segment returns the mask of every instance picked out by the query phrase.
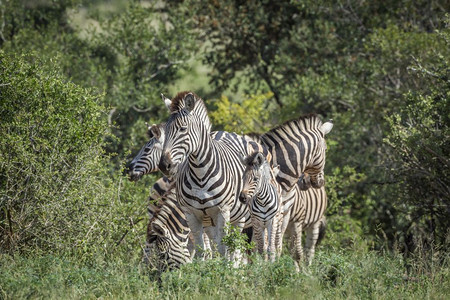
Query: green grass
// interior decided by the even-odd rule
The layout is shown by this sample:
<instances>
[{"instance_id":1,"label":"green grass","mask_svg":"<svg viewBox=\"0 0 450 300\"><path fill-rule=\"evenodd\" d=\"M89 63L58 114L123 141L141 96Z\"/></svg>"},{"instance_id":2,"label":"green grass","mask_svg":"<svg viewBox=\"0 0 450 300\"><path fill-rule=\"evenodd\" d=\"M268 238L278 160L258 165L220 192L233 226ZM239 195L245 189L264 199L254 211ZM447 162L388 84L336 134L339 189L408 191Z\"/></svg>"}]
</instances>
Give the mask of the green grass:
<instances>
[{"instance_id":1,"label":"green grass","mask_svg":"<svg viewBox=\"0 0 450 300\"><path fill-rule=\"evenodd\" d=\"M17 256L1 255L0 260L0 299L22 299L26 298L41 299L91 299L96 298L119 299L264 299L272 298L285 299L311 298L320 299L446 299L450 294L450 273L448 256L431 265L424 257L409 262L409 274L401 256L370 251L338 251L329 249L318 252L312 265L304 268L302 272L296 274L291 257L285 256L272 265L254 257L254 263L237 269L224 260L218 259L190 264L178 270L163 274L160 283L154 274L141 265L137 257L125 259L113 258L109 260L102 258L86 263L81 263L74 258L66 258L50 255L26 258Z\"/></svg>"}]
</instances>

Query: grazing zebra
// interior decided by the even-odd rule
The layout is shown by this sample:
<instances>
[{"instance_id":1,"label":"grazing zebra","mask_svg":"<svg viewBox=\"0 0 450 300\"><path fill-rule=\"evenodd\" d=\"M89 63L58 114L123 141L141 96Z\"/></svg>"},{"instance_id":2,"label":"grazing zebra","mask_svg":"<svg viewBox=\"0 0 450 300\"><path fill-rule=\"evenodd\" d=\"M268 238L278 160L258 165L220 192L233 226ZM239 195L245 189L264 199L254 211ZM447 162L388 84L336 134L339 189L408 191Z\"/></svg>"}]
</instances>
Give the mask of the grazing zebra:
<instances>
[{"instance_id":1,"label":"grazing zebra","mask_svg":"<svg viewBox=\"0 0 450 300\"><path fill-rule=\"evenodd\" d=\"M219 254L224 255L226 249L222 242L224 234L224 226L228 221L242 229L245 225L245 221L250 219L247 206L238 201L238 195L242 187L242 176L244 168L239 158L241 154L247 155L256 151L262 151L266 156L271 155L258 144L234 133L221 132L214 139L211 135L206 107L201 99L191 92L181 92L172 100L164 99L171 113L165 128L165 141L159 167L164 174L176 175L176 187L177 195L193 234L196 245L203 249L203 234L202 220L204 215L211 217L216 227L215 240Z\"/></svg>"},{"instance_id":2,"label":"grazing zebra","mask_svg":"<svg viewBox=\"0 0 450 300\"><path fill-rule=\"evenodd\" d=\"M166 192L160 205L151 207L152 212L152 216L147 228L147 250L151 259L154 254L156 257L156 263L157 267L160 272L177 268L183 264L191 262L191 255L188 249L189 235L190 231L183 213L176 199L174 190L173 189Z\"/></svg>"},{"instance_id":3,"label":"grazing zebra","mask_svg":"<svg viewBox=\"0 0 450 300\"><path fill-rule=\"evenodd\" d=\"M239 196L240 201L248 205L250 211L255 238L257 245L258 253L263 254L266 250L273 262L275 258L275 242L281 217L281 210L282 206L281 199L281 190L275 178L278 171L278 167L272 169L262 153L256 152L251 155L243 159L245 170L243 176L243 188ZM265 232L267 228L268 243L266 246Z\"/></svg>"}]
</instances>

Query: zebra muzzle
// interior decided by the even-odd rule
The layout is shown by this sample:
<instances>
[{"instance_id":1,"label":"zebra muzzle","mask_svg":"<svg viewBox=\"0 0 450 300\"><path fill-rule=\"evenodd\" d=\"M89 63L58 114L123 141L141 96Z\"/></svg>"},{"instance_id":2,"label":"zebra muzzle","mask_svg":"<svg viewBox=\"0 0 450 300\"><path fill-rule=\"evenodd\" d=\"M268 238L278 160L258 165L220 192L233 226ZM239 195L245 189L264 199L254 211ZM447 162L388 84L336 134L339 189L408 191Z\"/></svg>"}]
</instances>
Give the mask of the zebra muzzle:
<instances>
[{"instance_id":1,"label":"zebra muzzle","mask_svg":"<svg viewBox=\"0 0 450 300\"><path fill-rule=\"evenodd\" d=\"M247 199L247 194L243 192L240 192L239 197L240 202L244 204L247 204L248 198Z\"/></svg>"},{"instance_id":2,"label":"zebra muzzle","mask_svg":"<svg viewBox=\"0 0 450 300\"><path fill-rule=\"evenodd\" d=\"M168 154L161 156L161 158L158 166L161 172L162 172L166 175L172 175L169 173L171 173L173 166L172 160L170 159Z\"/></svg>"}]
</instances>

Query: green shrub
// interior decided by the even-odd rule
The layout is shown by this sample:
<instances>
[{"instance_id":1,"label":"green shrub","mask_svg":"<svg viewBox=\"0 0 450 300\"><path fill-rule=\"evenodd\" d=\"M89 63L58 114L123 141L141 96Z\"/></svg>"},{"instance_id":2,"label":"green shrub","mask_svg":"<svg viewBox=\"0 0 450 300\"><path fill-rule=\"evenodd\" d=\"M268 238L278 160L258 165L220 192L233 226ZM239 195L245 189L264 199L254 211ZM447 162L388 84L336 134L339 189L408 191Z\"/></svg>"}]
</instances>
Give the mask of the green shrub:
<instances>
[{"instance_id":1,"label":"green shrub","mask_svg":"<svg viewBox=\"0 0 450 300\"><path fill-rule=\"evenodd\" d=\"M112 247L129 228L129 224L133 224L145 214L145 205L136 205L133 192L139 195L132 187L120 197L120 189L125 184L120 177L108 172L108 158L103 153L104 136L107 135L108 129L103 107L98 104L101 100L99 96L94 96L87 90L64 81L58 72L41 68L39 60L32 63L25 63L36 59L31 56L23 57L9 56L0 51L0 93L1 97L0 110L0 187L0 251L56 251L60 250L79 253L89 256L100 250L110 252ZM145 196L140 196L141 201L145 201Z\"/></svg>"}]
</instances>

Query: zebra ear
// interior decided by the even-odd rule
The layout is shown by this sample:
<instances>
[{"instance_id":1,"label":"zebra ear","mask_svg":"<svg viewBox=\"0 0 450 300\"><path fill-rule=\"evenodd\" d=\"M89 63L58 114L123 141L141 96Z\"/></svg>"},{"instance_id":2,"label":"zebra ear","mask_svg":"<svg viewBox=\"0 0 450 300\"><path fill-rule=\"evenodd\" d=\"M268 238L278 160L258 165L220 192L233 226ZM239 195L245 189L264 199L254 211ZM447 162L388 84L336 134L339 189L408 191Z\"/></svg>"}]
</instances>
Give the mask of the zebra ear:
<instances>
[{"instance_id":1,"label":"zebra ear","mask_svg":"<svg viewBox=\"0 0 450 300\"><path fill-rule=\"evenodd\" d=\"M327 134L332 130L333 126L332 120L329 121L324 123L323 123L320 128L320 131L325 135Z\"/></svg>"},{"instance_id":2,"label":"zebra ear","mask_svg":"<svg viewBox=\"0 0 450 300\"><path fill-rule=\"evenodd\" d=\"M264 157L262 153L260 152L259 151L255 157L254 162L254 164L258 166L258 167L262 165L264 161Z\"/></svg>"},{"instance_id":3,"label":"zebra ear","mask_svg":"<svg viewBox=\"0 0 450 300\"><path fill-rule=\"evenodd\" d=\"M185 108L190 112L194 109L195 105L195 101L194 97L192 93L190 93L186 95L184 99L185 104Z\"/></svg>"},{"instance_id":4,"label":"zebra ear","mask_svg":"<svg viewBox=\"0 0 450 300\"><path fill-rule=\"evenodd\" d=\"M170 111L170 107L172 102L171 100L167 98L161 93L161 97L166 106L169 111Z\"/></svg>"},{"instance_id":5,"label":"zebra ear","mask_svg":"<svg viewBox=\"0 0 450 300\"><path fill-rule=\"evenodd\" d=\"M168 232L164 228L157 224L153 222L151 225L153 232L157 235L162 237L166 237L168 236Z\"/></svg>"},{"instance_id":6,"label":"zebra ear","mask_svg":"<svg viewBox=\"0 0 450 300\"><path fill-rule=\"evenodd\" d=\"M160 135L161 137L161 132L159 126L155 124L153 124L150 128L150 130L153 136L154 137L158 139L159 139Z\"/></svg>"}]
</instances>

